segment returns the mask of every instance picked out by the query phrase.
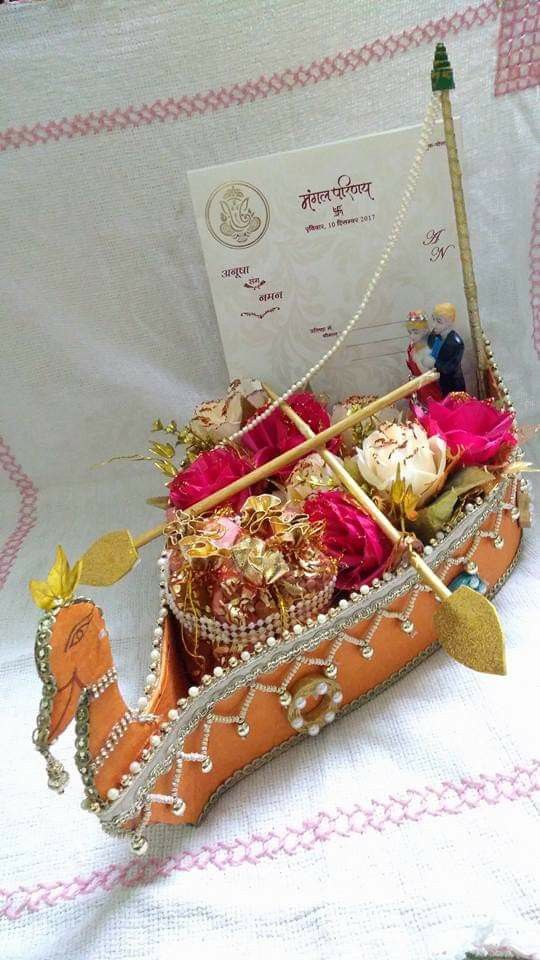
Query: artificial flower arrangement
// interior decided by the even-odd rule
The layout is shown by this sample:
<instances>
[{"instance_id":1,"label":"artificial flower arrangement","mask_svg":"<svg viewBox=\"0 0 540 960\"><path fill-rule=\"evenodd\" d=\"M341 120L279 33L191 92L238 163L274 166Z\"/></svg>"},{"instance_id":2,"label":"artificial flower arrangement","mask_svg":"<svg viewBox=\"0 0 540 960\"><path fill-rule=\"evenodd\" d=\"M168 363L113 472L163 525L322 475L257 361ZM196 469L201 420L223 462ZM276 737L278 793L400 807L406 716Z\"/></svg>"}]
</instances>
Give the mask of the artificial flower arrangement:
<instances>
[{"instance_id":1,"label":"artificial flower arrangement","mask_svg":"<svg viewBox=\"0 0 540 960\"><path fill-rule=\"evenodd\" d=\"M33 742L45 759L50 787L62 793L68 776L50 748L74 718L76 731L76 761L85 789L84 805L111 835L130 837L135 854L147 850L146 827L155 822L196 824L220 793L258 765L303 736L314 736L339 716L374 697L441 646L458 662L488 673L505 673L504 633L490 599L508 577L519 554L522 528L530 523L530 508L513 407L480 324L449 96L454 81L443 44L437 45L432 76L433 94L395 224L361 306L318 363L280 397L254 378L234 380L225 397L200 404L185 427L155 420L149 454L134 459L151 460L166 478L166 495L150 500L164 512L157 527L136 538L126 529L101 536L72 567L61 547L47 579L29 583L33 598L43 612L36 636L36 664L43 688ZM444 301L433 310L433 330L424 311L411 310L406 321L410 340L406 362L413 379L380 398L354 395L332 403L309 388L312 376L334 354L362 314L393 247L430 139L441 100L469 319L477 369L478 397L465 392L461 361L465 344L455 329L456 308ZM114 585L136 564L141 547L163 537L159 568L160 605L151 641L149 671L136 706L129 706L122 696L102 611L93 601L75 596L78 585Z\"/></svg>"},{"instance_id":2,"label":"artificial flower arrangement","mask_svg":"<svg viewBox=\"0 0 540 960\"><path fill-rule=\"evenodd\" d=\"M175 446L158 444L157 449L170 455L157 466L174 477L167 483L167 596L180 623L188 671L194 682L233 655L248 650L270 633L278 637L287 629L329 609L335 599L378 580L400 563L401 555L368 514L342 489L318 452L292 462L262 483L247 487L210 513L192 520L188 508L302 442L302 435L279 408L232 447L222 442L249 423L252 417L266 409L265 394L259 382L246 379L232 382L225 398L201 404L186 427L154 425L175 439ZM391 419L370 418L368 426L331 441L327 448L341 455L348 471L403 531L430 543L457 523L479 491L488 492L509 468L511 455L517 441L512 413L499 410L494 403L461 393L413 405L406 411L393 410ZM363 397L347 398L329 409L323 398L303 391L290 397L289 405L317 434L328 427L334 418L364 405ZM174 452L187 447L187 455L181 466L174 463Z\"/></svg>"}]
</instances>

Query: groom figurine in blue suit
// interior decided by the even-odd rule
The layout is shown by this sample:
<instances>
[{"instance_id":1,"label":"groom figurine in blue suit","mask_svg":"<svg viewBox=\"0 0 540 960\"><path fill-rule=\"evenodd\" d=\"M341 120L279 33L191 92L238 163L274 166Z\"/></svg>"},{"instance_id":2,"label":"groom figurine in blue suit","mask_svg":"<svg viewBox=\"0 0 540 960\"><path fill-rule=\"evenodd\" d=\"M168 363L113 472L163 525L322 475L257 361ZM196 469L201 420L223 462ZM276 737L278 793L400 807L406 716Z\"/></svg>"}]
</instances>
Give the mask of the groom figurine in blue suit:
<instances>
[{"instance_id":1,"label":"groom figurine in blue suit","mask_svg":"<svg viewBox=\"0 0 540 960\"><path fill-rule=\"evenodd\" d=\"M456 319L456 313L454 305L450 303L439 303L434 309L432 317L432 330L428 337L428 345L435 360L435 368L440 374L439 384L443 397L452 392L466 391L466 387L461 366L461 362L464 351L464 342L454 328Z\"/></svg>"}]
</instances>

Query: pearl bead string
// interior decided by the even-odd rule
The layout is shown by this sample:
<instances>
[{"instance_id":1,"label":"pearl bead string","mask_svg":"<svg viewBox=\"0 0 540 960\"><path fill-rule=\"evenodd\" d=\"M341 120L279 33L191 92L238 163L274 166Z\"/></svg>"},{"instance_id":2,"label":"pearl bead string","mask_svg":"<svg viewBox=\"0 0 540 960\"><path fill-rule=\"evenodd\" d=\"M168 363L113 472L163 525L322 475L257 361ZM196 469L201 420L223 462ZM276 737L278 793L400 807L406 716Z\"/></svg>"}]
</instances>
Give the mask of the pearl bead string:
<instances>
[{"instance_id":1,"label":"pearl bead string","mask_svg":"<svg viewBox=\"0 0 540 960\"><path fill-rule=\"evenodd\" d=\"M99 698L101 694L117 681L117 669L112 665L97 681L85 688L88 692L90 698L95 699Z\"/></svg>"},{"instance_id":2,"label":"pearl bead string","mask_svg":"<svg viewBox=\"0 0 540 960\"><path fill-rule=\"evenodd\" d=\"M227 439L224 444L237 441L257 425L261 423L320 371L330 358L337 352L362 316L380 279L391 253L399 238L404 221L418 182L424 157L427 150L431 134L439 112L440 104L439 94L433 94L429 102L423 122L415 155L409 171L399 207L378 265L367 286L362 300L357 310L329 350L298 380L290 388L274 401L262 412L256 415L243 427Z\"/></svg>"}]
</instances>

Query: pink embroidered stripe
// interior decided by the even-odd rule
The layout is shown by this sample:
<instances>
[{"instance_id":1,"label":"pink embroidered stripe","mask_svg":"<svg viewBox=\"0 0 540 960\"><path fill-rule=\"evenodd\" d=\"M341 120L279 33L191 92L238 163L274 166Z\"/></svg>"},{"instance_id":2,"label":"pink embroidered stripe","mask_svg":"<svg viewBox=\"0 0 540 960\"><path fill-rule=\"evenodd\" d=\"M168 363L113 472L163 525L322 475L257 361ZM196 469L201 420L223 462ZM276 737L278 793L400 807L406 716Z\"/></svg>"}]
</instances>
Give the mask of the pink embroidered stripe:
<instances>
[{"instance_id":1,"label":"pink embroidered stripe","mask_svg":"<svg viewBox=\"0 0 540 960\"><path fill-rule=\"evenodd\" d=\"M35 524L37 519L36 509L37 501L37 490L30 478L26 475L13 456L9 448L0 436L0 466L18 489L20 496L20 505L15 529L8 538L0 550L0 591L4 585L24 540Z\"/></svg>"},{"instance_id":2,"label":"pink embroidered stripe","mask_svg":"<svg viewBox=\"0 0 540 960\"><path fill-rule=\"evenodd\" d=\"M477 5L472 5L436 20L429 20L416 26L338 54L314 61L308 67L300 66L267 76L263 75L254 80L236 83L231 86L176 98L160 99L150 104L124 107L38 123L32 126L12 127L0 132L0 151L42 144L53 141L135 128L157 122L184 120L236 106L240 106L343 75L425 44L430 44L466 29L483 26L496 20L499 11L497 0L488 0Z\"/></svg>"},{"instance_id":3,"label":"pink embroidered stripe","mask_svg":"<svg viewBox=\"0 0 540 960\"><path fill-rule=\"evenodd\" d=\"M531 237L529 251L529 262L530 266L529 277L530 300L533 320L533 339L537 354L540 360L540 177L536 185L535 199L533 207Z\"/></svg>"},{"instance_id":4,"label":"pink embroidered stripe","mask_svg":"<svg viewBox=\"0 0 540 960\"><path fill-rule=\"evenodd\" d=\"M502 6L499 33L497 66L495 80L495 95L497 96L522 90L540 83L540 3L536 0L506 0Z\"/></svg>"},{"instance_id":5,"label":"pink embroidered stripe","mask_svg":"<svg viewBox=\"0 0 540 960\"><path fill-rule=\"evenodd\" d=\"M330 812L322 811L300 824L203 846L193 852L187 851L164 858L133 859L123 864L114 864L95 870L85 877L78 875L67 881L54 881L26 884L10 890L0 889L0 915L12 921L44 907L53 907L100 890L108 892L120 887L131 887L150 883L178 872L187 872L214 867L221 870L246 864L256 865L283 855L293 856L336 838L343 838L405 825L410 822L420 822L426 818L460 814L487 805L530 797L540 790L540 761L534 760L526 765L517 765L508 773L482 774L474 778L465 777L457 782L443 781L440 785L408 790L403 796L390 796L383 800L373 800L354 804L349 810L339 807Z\"/></svg>"}]
</instances>

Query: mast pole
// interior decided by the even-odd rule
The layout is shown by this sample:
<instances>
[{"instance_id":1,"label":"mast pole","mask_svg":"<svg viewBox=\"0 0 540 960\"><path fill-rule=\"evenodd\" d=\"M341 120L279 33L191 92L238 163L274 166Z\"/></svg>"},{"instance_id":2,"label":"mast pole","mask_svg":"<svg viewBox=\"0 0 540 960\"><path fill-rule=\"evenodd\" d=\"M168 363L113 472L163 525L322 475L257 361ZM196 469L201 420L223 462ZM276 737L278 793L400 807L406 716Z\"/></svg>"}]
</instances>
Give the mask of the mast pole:
<instances>
[{"instance_id":1,"label":"mast pole","mask_svg":"<svg viewBox=\"0 0 540 960\"><path fill-rule=\"evenodd\" d=\"M486 375L488 364L478 306L478 298L462 182L462 176L456 141L450 94L450 90L455 88L453 73L444 43L437 43L431 76L432 90L440 93L441 105L454 209L467 310L477 368L478 396L483 399L486 395Z\"/></svg>"}]
</instances>

